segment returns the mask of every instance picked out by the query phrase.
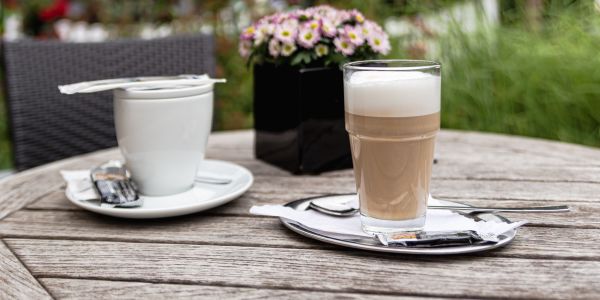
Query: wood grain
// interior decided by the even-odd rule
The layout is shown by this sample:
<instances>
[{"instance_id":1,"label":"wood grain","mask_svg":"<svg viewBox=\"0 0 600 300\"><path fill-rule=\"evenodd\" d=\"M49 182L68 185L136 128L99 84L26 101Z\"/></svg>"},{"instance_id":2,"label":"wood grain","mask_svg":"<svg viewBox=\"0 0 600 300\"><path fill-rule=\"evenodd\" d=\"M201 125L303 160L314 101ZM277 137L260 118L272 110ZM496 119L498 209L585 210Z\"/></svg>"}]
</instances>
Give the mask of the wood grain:
<instances>
[{"instance_id":1,"label":"wood grain","mask_svg":"<svg viewBox=\"0 0 600 300\"><path fill-rule=\"evenodd\" d=\"M392 296L365 294L361 293L322 292L282 289L228 287L197 285L151 283L143 282L132 282L53 278L41 278L40 280L58 299L79 299L83 298L102 299L161 299L168 298L219 299L297 299L349 299L385 300L398 299ZM419 297L411 297L403 296L402 299L424 299Z\"/></svg>"},{"instance_id":2,"label":"wood grain","mask_svg":"<svg viewBox=\"0 0 600 300\"><path fill-rule=\"evenodd\" d=\"M520 154L525 153L534 154L540 157L550 159L559 158L564 162L571 161L586 162L597 165L600 158L600 154L596 148L536 138L518 136L494 133L494 134L470 131L452 130L443 130L438 136L441 145L451 145L458 144L470 146L486 147L492 149L497 149L515 154Z\"/></svg>"},{"instance_id":3,"label":"wood grain","mask_svg":"<svg viewBox=\"0 0 600 300\"><path fill-rule=\"evenodd\" d=\"M197 214L185 217L156 220L125 220L102 216L87 212L51 211L20 211L10 216L0 223L0 236L18 238L65 239L175 243L215 245L231 245L281 247L288 248L343 249L332 245L311 240L292 232L280 224L278 218L229 216L218 216L203 214ZM558 259L600 260L600 229L525 227L520 230L516 239L508 248L483 254L492 256Z\"/></svg>"},{"instance_id":4,"label":"wood grain","mask_svg":"<svg viewBox=\"0 0 600 300\"><path fill-rule=\"evenodd\" d=\"M543 161L549 164L555 163L560 165L571 164L584 166L588 165L600 166L600 154L598 149L584 146L540 139L508 135L444 129L438 134L436 147L438 154L448 158L477 159L481 161L480 157L488 158L487 153L492 154L488 157L494 161L510 158L518 159L525 158L531 163ZM215 133L212 134L209 140L209 149L238 149L246 151L252 151L254 136L254 131L241 130ZM250 159L254 156L246 156Z\"/></svg>"},{"instance_id":5,"label":"wood grain","mask_svg":"<svg viewBox=\"0 0 600 300\"><path fill-rule=\"evenodd\" d=\"M0 299L51 299L50 295L45 290L13 254L1 240L0 243Z\"/></svg>"},{"instance_id":6,"label":"wood grain","mask_svg":"<svg viewBox=\"0 0 600 300\"><path fill-rule=\"evenodd\" d=\"M532 200L488 199L457 197L443 197L446 199L476 206L503 206L507 207L530 206L539 206L557 204L566 204L570 206L572 211L568 213L548 214L529 214L507 213L506 216L514 220L529 220L531 225L539 226L566 227L594 229L600 229L600 202L562 201ZM309 190L268 193L255 192L251 190L239 198L223 206L211 210L205 213L211 215L249 215L248 211L252 205L281 204L303 198L319 195ZM28 208L38 210L69 210L82 211L79 207L72 204L66 199L62 190L57 190L28 206Z\"/></svg>"},{"instance_id":7,"label":"wood grain","mask_svg":"<svg viewBox=\"0 0 600 300\"><path fill-rule=\"evenodd\" d=\"M59 174L59 170L64 169L77 169L91 165L95 165L115 155L114 150L105 150L72 158L27 170L4 178L0 182L0 220L15 211L41 198L49 192L57 189L65 184Z\"/></svg>"},{"instance_id":8,"label":"wood grain","mask_svg":"<svg viewBox=\"0 0 600 300\"><path fill-rule=\"evenodd\" d=\"M299 248L316 247L322 247L323 244L297 235L281 225L278 219L272 218L210 216L199 214L182 217L157 220L127 220L104 216L82 211L19 211L10 216L0 223L0 237L26 237L33 238L103 240L146 242L181 243L191 243L233 245L237 244L278 247L295 247Z\"/></svg>"},{"instance_id":9,"label":"wood grain","mask_svg":"<svg viewBox=\"0 0 600 300\"><path fill-rule=\"evenodd\" d=\"M64 160L16 174L0 181L0 234L13 252L0 242L0 278L14 288L5 289L0 281L0 299L14 297L41 298L49 296L20 263L19 258L57 298L162 298L175 296L201 298L313 298L385 299L397 296L427 297L526 298L595 298L600 292L600 203L600 151L593 148L530 138L448 130L439 133L436 150L439 161L433 169L432 194L437 197L482 206L490 205L509 206L569 204L574 212L566 214L506 214L512 219L528 219L531 223L520 230L515 241L503 249L473 255L441 257L398 256L349 250L300 237L281 226L277 219L248 215L251 205L279 203L326 193L354 192L352 170L328 172L317 176L293 176L282 170L254 159L252 131L221 132L210 135L207 158L232 161L248 168L255 176L255 184L244 196L224 206L199 214L162 220L132 221L101 216L80 210L66 200L58 170L88 168L110 159L121 159L118 149L110 149Z\"/></svg>"},{"instance_id":10,"label":"wood grain","mask_svg":"<svg viewBox=\"0 0 600 300\"><path fill-rule=\"evenodd\" d=\"M418 295L422 296L487 297L530 298L562 299L566 296L574 298L595 298L600 292L600 261L577 262L565 260L483 257L478 255L438 257L403 256L351 251L257 247L136 243L48 240L6 239L7 243L21 258L35 276L143 281L159 283L194 283L210 285L223 285L328 291Z\"/></svg>"},{"instance_id":11,"label":"wood grain","mask_svg":"<svg viewBox=\"0 0 600 300\"><path fill-rule=\"evenodd\" d=\"M590 200L591 196L598 189L594 183L600 182L600 154L595 150L580 146L512 137L449 131L441 131L438 145L440 163L434 167L434 181L433 188L439 197L454 197L473 198L473 189L491 191L475 197L482 198L522 199L539 195L536 200ZM341 182L323 183L333 187L326 189L321 188L318 192L347 191L352 189L351 170L325 173L317 177L313 176L291 177L286 172L253 159L252 146L253 133L249 131L231 132L213 134L209 142L208 157L235 161L249 168L257 177L257 190L261 190L260 181L271 182L272 177L289 177L281 182L295 185L300 189L315 185L324 178L341 177ZM118 151L113 149L98 153L72 158L11 176L0 183L0 214L0 218L42 197L49 191L63 186L57 170L90 167L108 159L120 158ZM547 194L538 194L539 190L547 190L551 188ZM531 143L544 145L534 147ZM505 181L528 181L512 183ZM465 193L452 193L459 190ZM27 186L28 190L18 188ZM570 183L579 183L573 187ZM557 190L562 193L554 194ZM486 188L489 183L490 189Z\"/></svg>"},{"instance_id":12,"label":"wood grain","mask_svg":"<svg viewBox=\"0 0 600 300\"><path fill-rule=\"evenodd\" d=\"M600 205L596 195L600 194L600 184L593 183L543 182L537 182L493 180L434 179L431 184L432 195L437 198L464 199L516 200L546 202L548 205L567 202L588 202L592 205ZM351 193L355 191L355 185L353 177L345 177L325 178L317 176L255 176L255 181L249 192L260 194L268 194L285 196L285 193L311 195L335 193ZM57 192L50 198L55 197L53 201L60 201L59 187L46 191L46 195ZM41 201L45 200L42 196Z\"/></svg>"},{"instance_id":13,"label":"wood grain","mask_svg":"<svg viewBox=\"0 0 600 300\"><path fill-rule=\"evenodd\" d=\"M472 198L498 200L569 201L581 201L596 202L595 194L600 190L600 158L599 151L580 146L514 137L498 136L499 141L494 142L494 135L448 131L441 131L439 141L440 163L434 167L432 190L435 196L443 198ZM354 188L351 170L324 173L320 176L290 176L287 172L253 159L252 148L253 133L249 131L237 131L211 135L208 157L231 160L248 168L256 175L256 181L252 191L262 193L281 193L281 189L291 193L315 195L319 193L352 192ZM63 185L57 171L61 169L93 166L105 160L121 157L116 149L58 162L46 167L18 174L0 184L0 192L6 191L5 197L0 196L0 218L28 204L40 200L42 204L48 193L56 192ZM19 186L33 187L25 192ZM557 160L555 165L549 162L553 156ZM50 200L55 200L57 195L49 195ZM532 147L538 142L545 146ZM63 202L68 207L63 209L68 209L70 204Z\"/></svg>"}]
</instances>

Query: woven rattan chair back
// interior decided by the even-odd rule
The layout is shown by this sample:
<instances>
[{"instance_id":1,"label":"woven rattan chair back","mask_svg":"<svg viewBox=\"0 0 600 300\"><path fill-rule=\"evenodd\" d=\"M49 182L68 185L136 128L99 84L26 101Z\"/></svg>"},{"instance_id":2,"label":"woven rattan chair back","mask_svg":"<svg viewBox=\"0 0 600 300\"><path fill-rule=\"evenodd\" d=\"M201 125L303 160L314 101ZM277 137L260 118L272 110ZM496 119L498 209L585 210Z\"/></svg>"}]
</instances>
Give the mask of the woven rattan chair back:
<instances>
[{"instance_id":1,"label":"woven rattan chair back","mask_svg":"<svg viewBox=\"0 0 600 300\"><path fill-rule=\"evenodd\" d=\"M214 75L215 65L213 37L205 35L198 35L149 40L121 40L98 43L65 43L56 41L30 41L6 42L2 45L5 65L5 83L15 168L22 170L67 157L115 146L116 140L113 119L112 92L104 92L88 94L63 95L57 90L58 85L83 81L122 77L146 76L208 73Z\"/></svg>"}]
</instances>

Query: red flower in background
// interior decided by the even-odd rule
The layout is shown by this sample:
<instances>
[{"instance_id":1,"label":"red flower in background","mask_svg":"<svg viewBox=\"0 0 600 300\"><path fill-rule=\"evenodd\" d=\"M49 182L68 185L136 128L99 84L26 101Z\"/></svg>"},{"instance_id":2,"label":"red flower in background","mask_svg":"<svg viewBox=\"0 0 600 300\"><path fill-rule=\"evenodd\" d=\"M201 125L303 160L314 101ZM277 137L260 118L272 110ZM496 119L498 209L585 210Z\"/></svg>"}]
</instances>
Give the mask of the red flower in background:
<instances>
[{"instance_id":1,"label":"red flower in background","mask_svg":"<svg viewBox=\"0 0 600 300\"><path fill-rule=\"evenodd\" d=\"M50 21L61 18L66 16L68 10L69 2L68 0L55 0L51 5L47 7L42 9L39 14L39 18L43 21Z\"/></svg>"}]
</instances>

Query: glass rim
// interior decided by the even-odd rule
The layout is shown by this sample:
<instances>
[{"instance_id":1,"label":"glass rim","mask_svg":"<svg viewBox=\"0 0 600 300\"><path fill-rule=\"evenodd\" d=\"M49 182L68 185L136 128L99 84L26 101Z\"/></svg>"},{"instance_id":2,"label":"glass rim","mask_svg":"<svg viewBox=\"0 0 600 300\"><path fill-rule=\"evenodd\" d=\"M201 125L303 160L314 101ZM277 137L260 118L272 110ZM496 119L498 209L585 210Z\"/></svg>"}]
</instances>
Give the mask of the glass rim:
<instances>
[{"instance_id":1,"label":"glass rim","mask_svg":"<svg viewBox=\"0 0 600 300\"><path fill-rule=\"evenodd\" d=\"M342 68L345 70L375 71L405 71L426 70L437 69L441 68L441 63L431 60L424 60L402 59L378 59L376 60L366 60L350 62L343 65ZM406 62L407 66L400 66L402 65L394 66L361 66L367 64L374 64L377 63L381 63L392 64L396 63L401 64Z\"/></svg>"}]
</instances>

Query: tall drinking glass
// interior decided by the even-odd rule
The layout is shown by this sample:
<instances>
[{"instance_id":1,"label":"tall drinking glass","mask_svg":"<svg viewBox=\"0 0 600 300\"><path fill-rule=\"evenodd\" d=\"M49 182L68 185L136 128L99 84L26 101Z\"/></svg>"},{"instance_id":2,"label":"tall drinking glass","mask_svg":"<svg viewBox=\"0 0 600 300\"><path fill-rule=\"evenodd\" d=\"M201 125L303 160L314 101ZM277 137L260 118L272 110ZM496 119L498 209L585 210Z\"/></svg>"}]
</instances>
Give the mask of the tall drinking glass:
<instances>
[{"instance_id":1,"label":"tall drinking glass","mask_svg":"<svg viewBox=\"0 0 600 300\"><path fill-rule=\"evenodd\" d=\"M435 140L440 127L441 64L432 61L412 60L373 60L352 62L344 65L345 125L349 134L357 192L359 197L362 228L366 233L384 233L421 230L425 224Z\"/></svg>"}]
</instances>

